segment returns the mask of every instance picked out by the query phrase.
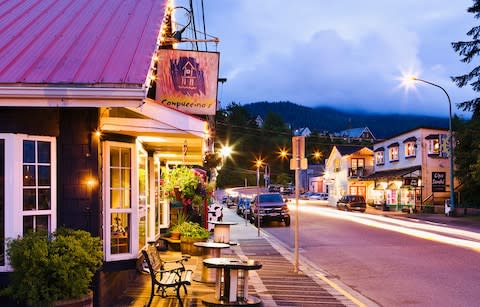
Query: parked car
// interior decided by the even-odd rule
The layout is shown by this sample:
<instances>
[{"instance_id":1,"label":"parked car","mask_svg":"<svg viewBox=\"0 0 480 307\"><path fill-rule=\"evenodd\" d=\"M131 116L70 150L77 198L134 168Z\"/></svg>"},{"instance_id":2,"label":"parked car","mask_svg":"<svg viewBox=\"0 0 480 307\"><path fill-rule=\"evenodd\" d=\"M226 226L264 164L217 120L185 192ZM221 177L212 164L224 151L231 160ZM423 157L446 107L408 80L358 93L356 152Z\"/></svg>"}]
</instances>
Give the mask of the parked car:
<instances>
[{"instance_id":1,"label":"parked car","mask_svg":"<svg viewBox=\"0 0 480 307\"><path fill-rule=\"evenodd\" d=\"M280 193L284 195L293 194L294 192L294 188L292 187L281 187L280 189Z\"/></svg>"},{"instance_id":2,"label":"parked car","mask_svg":"<svg viewBox=\"0 0 480 307\"><path fill-rule=\"evenodd\" d=\"M281 186L277 184L271 184L270 186L269 184L268 191L269 192L280 192Z\"/></svg>"},{"instance_id":3,"label":"parked car","mask_svg":"<svg viewBox=\"0 0 480 307\"><path fill-rule=\"evenodd\" d=\"M301 194L300 194L299 198L302 199L306 199L304 200L310 199L310 196L315 193L311 192L306 192Z\"/></svg>"},{"instance_id":4,"label":"parked car","mask_svg":"<svg viewBox=\"0 0 480 307\"><path fill-rule=\"evenodd\" d=\"M315 193L311 193L308 197L308 199L313 200L328 200L328 193L321 193L317 192Z\"/></svg>"},{"instance_id":5,"label":"parked car","mask_svg":"<svg viewBox=\"0 0 480 307\"><path fill-rule=\"evenodd\" d=\"M288 207L281 194L279 193L266 193L258 195L252 200L250 210L250 221L256 225L260 220L260 223L270 221L280 221L285 223L285 227L290 225L290 216Z\"/></svg>"},{"instance_id":6,"label":"parked car","mask_svg":"<svg viewBox=\"0 0 480 307\"><path fill-rule=\"evenodd\" d=\"M231 206L235 206L238 201L238 196L228 195L226 201L226 203L225 203L228 208L233 207Z\"/></svg>"},{"instance_id":7,"label":"parked car","mask_svg":"<svg viewBox=\"0 0 480 307\"><path fill-rule=\"evenodd\" d=\"M337 201L337 209L341 210L350 211L356 211L365 212L366 208L366 202L364 197L360 195L344 195L341 199Z\"/></svg>"},{"instance_id":8,"label":"parked car","mask_svg":"<svg viewBox=\"0 0 480 307\"><path fill-rule=\"evenodd\" d=\"M251 199L252 201L251 197L245 196L243 196L239 198L239 199L237 207L237 214L243 217L244 217L244 214L247 214L247 218L248 218L250 209Z\"/></svg>"}]
</instances>

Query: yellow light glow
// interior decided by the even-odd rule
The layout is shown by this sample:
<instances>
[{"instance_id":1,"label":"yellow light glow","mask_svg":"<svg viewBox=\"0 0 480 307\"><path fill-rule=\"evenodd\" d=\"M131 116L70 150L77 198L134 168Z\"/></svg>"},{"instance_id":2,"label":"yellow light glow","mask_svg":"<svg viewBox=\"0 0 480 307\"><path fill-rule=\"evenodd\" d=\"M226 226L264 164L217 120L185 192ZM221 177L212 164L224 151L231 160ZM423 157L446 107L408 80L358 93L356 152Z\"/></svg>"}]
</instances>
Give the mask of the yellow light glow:
<instances>
[{"instance_id":1,"label":"yellow light glow","mask_svg":"<svg viewBox=\"0 0 480 307\"><path fill-rule=\"evenodd\" d=\"M257 168L261 168L264 162L264 160L260 157L255 160L255 165Z\"/></svg>"},{"instance_id":2,"label":"yellow light glow","mask_svg":"<svg viewBox=\"0 0 480 307\"><path fill-rule=\"evenodd\" d=\"M281 148L278 153L278 156L282 159L287 159L288 157L288 150L284 148Z\"/></svg>"},{"instance_id":3,"label":"yellow light glow","mask_svg":"<svg viewBox=\"0 0 480 307\"><path fill-rule=\"evenodd\" d=\"M99 137L102 135L101 131L100 130L96 130L95 133L96 136Z\"/></svg>"},{"instance_id":4,"label":"yellow light glow","mask_svg":"<svg viewBox=\"0 0 480 307\"><path fill-rule=\"evenodd\" d=\"M318 151L315 151L313 155L314 155L314 158L318 160L319 159L322 157L322 153Z\"/></svg>"},{"instance_id":5,"label":"yellow light glow","mask_svg":"<svg viewBox=\"0 0 480 307\"><path fill-rule=\"evenodd\" d=\"M91 177L87 179L86 182L87 186L91 188L95 186L97 183L96 179L92 177Z\"/></svg>"}]
</instances>

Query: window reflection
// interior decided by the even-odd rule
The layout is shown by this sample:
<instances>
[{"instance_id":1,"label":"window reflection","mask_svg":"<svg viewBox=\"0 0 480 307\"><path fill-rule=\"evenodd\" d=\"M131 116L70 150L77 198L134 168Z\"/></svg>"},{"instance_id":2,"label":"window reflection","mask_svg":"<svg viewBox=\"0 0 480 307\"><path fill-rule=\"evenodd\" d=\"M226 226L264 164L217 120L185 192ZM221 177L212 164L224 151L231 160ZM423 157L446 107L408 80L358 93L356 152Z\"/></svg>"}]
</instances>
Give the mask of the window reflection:
<instances>
[{"instance_id":1,"label":"window reflection","mask_svg":"<svg viewBox=\"0 0 480 307\"><path fill-rule=\"evenodd\" d=\"M111 254L128 253L130 250L130 245L129 241L130 233L130 214L126 213L112 213L111 216Z\"/></svg>"}]
</instances>

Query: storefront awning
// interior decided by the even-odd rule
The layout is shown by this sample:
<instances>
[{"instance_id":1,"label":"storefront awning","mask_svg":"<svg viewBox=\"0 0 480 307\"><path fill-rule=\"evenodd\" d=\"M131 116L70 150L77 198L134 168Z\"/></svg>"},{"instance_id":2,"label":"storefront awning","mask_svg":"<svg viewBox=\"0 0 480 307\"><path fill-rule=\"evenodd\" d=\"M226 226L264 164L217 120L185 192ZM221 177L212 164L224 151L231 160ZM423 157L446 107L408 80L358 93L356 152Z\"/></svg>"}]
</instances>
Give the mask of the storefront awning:
<instances>
[{"instance_id":1,"label":"storefront awning","mask_svg":"<svg viewBox=\"0 0 480 307\"><path fill-rule=\"evenodd\" d=\"M155 103L147 99L142 107L134 108L128 108L110 111L100 119L100 129L102 133L113 133L127 135L136 137L149 150L156 152L164 161L176 164L189 164L202 165L204 152L207 150L205 143L208 125L206 121L201 120L195 117Z\"/></svg>"},{"instance_id":2,"label":"storefront awning","mask_svg":"<svg viewBox=\"0 0 480 307\"><path fill-rule=\"evenodd\" d=\"M364 180L388 179L400 178L404 176L419 170L421 170L421 166L417 165L419 166L414 166L412 167L399 169L380 171L371 174L365 177Z\"/></svg>"}]
</instances>

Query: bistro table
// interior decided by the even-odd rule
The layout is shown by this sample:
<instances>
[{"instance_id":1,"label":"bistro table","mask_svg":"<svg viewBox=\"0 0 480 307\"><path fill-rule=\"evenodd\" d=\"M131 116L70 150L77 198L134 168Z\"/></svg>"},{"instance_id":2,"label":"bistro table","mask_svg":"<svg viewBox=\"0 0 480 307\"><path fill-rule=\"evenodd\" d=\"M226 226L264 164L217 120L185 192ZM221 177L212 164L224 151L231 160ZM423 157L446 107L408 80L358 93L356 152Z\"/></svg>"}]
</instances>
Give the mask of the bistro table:
<instances>
[{"instance_id":1,"label":"bistro table","mask_svg":"<svg viewBox=\"0 0 480 307\"><path fill-rule=\"evenodd\" d=\"M229 244L213 242L195 242L193 246L201 247L203 251L202 254L203 259L201 265L202 270L201 276L199 281L201 282L214 283L216 280L216 269L208 268L203 264L203 260L211 258L219 258L221 255L221 250L225 248L229 248L230 246Z\"/></svg>"},{"instance_id":2,"label":"bistro table","mask_svg":"<svg viewBox=\"0 0 480 307\"><path fill-rule=\"evenodd\" d=\"M258 270L263 266L260 262L253 260L245 260L230 258L211 258L203 260L204 267L217 269L216 283L214 295L209 295L202 298L202 302L208 306L259 306L261 303L260 299L256 297L248 295L248 272L251 270Z\"/></svg>"},{"instance_id":3,"label":"bistro table","mask_svg":"<svg viewBox=\"0 0 480 307\"><path fill-rule=\"evenodd\" d=\"M231 245L235 245L238 243L232 242L230 240L230 225L234 225L238 224L236 222L216 221L210 221L209 223L213 224L214 226L214 241L217 242L222 243L226 243Z\"/></svg>"}]
</instances>

